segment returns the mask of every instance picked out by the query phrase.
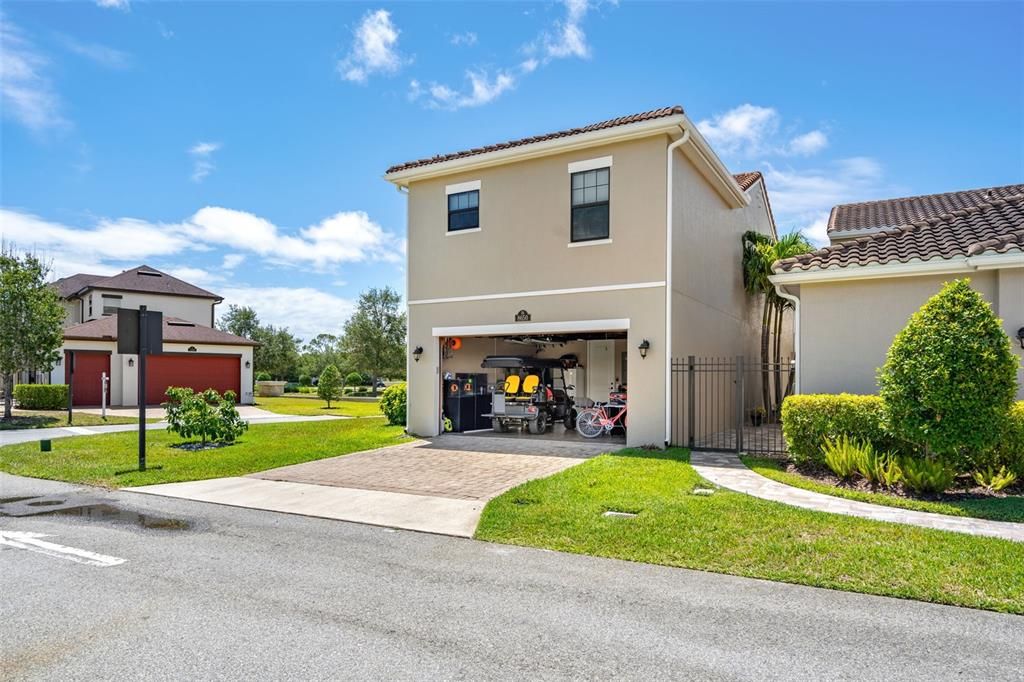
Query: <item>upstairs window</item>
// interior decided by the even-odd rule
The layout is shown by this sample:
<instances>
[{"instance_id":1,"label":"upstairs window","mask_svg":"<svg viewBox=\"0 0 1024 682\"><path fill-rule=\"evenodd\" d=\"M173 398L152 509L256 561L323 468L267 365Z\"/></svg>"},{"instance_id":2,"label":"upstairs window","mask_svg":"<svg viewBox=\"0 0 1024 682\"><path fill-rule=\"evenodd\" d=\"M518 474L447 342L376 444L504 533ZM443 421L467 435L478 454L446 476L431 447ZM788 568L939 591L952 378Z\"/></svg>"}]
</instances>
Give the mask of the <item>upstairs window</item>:
<instances>
[{"instance_id":1,"label":"upstairs window","mask_svg":"<svg viewBox=\"0 0 1024 682\"><path fill-rule=\"evenodd\" d=\"M609 238L609 202L610 168L600 168L571 174L571 242L589 241Z\"/></svg>"},{"instance_id":2,"label":"upstairs window","mask_svg":"<svg viewBox=\"0 0 1024 682\"><path fill-rule=\"evenodd\" d=\"M119 295L102 295L103 311L104 316L114 315L121 306L122 297Z\"/></svg>"},{"instance_id":3,"label":"upstairs window","mask_svg":"<svg viewBox=\"0 0 1024 682\"><path fill-rule=\"evenodd\" d=\"M479 228L479 190L472 190L448 195L448 232Z\"/></svg>"}]
</instances>

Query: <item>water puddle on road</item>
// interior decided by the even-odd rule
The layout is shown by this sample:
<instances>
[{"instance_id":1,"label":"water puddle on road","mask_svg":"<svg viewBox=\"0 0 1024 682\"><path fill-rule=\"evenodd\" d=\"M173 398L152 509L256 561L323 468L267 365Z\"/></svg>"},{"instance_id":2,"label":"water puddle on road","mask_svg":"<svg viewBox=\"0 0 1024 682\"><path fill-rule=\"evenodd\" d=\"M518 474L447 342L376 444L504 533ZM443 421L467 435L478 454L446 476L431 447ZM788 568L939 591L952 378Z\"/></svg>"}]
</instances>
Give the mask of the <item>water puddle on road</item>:
<instances>
[{"instance_id":1,"label":"water puddle on road","mask_svg":"<svg viewBox=\"0 0 1024 682\"><path fill-rule=\"evenodd\" d=\"M99 503L77 504L60 499L39 499L33 502L31 497L20 498L0 498L0 505L7 505L0 508L0 516L18 517L57 516L77 517L111 523L128 524L151 530L189 530L193 525L186 520L140 513L123 509L108 503ZM54 510L49 507L59 507Z\"/></svg>"}]
</instances>

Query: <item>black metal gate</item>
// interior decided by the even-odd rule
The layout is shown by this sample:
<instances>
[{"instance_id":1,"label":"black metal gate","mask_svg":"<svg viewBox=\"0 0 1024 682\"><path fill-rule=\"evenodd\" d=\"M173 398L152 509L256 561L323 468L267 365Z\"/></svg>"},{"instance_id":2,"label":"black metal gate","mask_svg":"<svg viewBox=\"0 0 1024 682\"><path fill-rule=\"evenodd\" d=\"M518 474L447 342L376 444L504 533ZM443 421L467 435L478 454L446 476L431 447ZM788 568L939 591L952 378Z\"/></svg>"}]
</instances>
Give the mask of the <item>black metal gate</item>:
<instances>
[{"instance_id":1,"label":"black metal gate","mask_svg":"<svg viewBox=\"0 0 1024 682\"><path fill-rule=\"evenodd\" d=\"M792 361L777 363L750 362L741 356L730 358L690 357L672 360L672 417L671 444L701 450L776 455L786 454L786 446L781 427L780 411L782 400L792 392L796 364Z\"/></svg>"}]
</instances>

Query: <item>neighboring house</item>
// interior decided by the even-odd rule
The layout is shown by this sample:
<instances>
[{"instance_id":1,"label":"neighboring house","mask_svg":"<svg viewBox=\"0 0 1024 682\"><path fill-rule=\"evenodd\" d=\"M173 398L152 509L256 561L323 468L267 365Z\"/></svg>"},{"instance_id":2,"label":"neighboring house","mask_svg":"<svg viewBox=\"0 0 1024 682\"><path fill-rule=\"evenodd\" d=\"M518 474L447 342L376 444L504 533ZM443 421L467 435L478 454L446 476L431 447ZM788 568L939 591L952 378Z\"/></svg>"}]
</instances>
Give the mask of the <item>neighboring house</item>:
<instances>
[{"instance_id":1,"label":"neighboring house","mask_svg":"<svg viewBox=\"0 0 1024 682\"><path fill-rule=\"evenodd\" d=\"M775 263L772 281L786 294L796 297L798 390L804 393L832 392L877 393L876 375L896 334L906 325L910 316L947 281L967 277L1001 318L1016 354L1021 355L1020 329L1024 328L1024 184L838 206L833 209L828 226L831 245L811 253ZM1018 394L1024 398L1024 374Z\"/></svg>"},{"instance_id":2,"label":"neighboring house","mask_svg":"<svg viewBox=\"0 0 1024 682\"><path fill-rule=\"evenodd\" d=\"M405 163L388 168L385 178L408 193L408 429L417 435L436 435L442 426L444 377L460 373L484 373L479 362L490 354L577 356L582 367L570 376L578 400L608 400L609 391L627 384L629 405L628 444L664 444L671 438L671 359L689 355L755 355L760 318L744 291L741 270L741 234L748 229L774 235L774 224L760 173L730 174L680 107L670 107L563 131ZM492 369L476 391L490 391L499 375ZM490 422L469 420L467 425L488 429Z\"/></svg>"},{"instance_id":3,"label":"neighboring house","mask_svg":"<svg viewBox=\"0 0 1024 682\"><path fill-rule=\"evenodd\" d=\"M254 342L213 328L216 305L223 300L217 295L150 267L144 265L113 276L77 274L54 282L67 313L61 358L51 373L36 373L27 380L65 383L69 351L75 351L75 367L73 379L73 401L75 405L92 406L102 403L101 377L104 372L110 380L107 389L107 404L118 406L137 405L138 362L136 356L117 354L117 313L118 308L137 309L141 305L163 313L163 354L149 356L147 364L147 404L157 404L165 400L164 392L168 386L184 386L198 389L235 390L240 403L252 403L252 363Z\"/></svg>"}]
</instances>

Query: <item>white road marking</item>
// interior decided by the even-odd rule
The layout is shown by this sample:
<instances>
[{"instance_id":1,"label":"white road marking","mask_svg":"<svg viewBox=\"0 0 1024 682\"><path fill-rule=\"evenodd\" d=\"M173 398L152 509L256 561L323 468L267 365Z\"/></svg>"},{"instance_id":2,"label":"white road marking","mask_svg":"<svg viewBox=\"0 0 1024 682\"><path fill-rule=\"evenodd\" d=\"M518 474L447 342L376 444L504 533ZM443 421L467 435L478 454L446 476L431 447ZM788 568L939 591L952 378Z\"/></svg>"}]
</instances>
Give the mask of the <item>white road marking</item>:
<instances>
[{"instance_id":1,"label":"white road marking","mask_svg":"<svg viewBox=\"0 0 1024 682\"><path fill-rule=\"evenodd\" d=\"M115 566L126 562L125 559L104 555L80 549L44 541L39 538L50 537L45 534L28 532L0 531L0 546L7 546L22 549L93 566L106 567Z\"/></svg>"}]
</instances>

